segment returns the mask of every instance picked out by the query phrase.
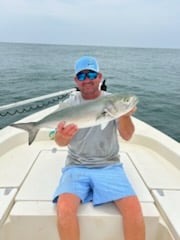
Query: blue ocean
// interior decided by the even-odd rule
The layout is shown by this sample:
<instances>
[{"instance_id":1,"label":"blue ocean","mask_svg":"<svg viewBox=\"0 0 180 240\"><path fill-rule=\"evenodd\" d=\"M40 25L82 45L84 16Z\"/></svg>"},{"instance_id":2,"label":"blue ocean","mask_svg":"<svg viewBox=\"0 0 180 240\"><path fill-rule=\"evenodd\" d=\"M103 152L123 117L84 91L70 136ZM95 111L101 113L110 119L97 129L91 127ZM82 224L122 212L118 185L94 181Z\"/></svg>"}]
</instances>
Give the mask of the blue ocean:
<instances>
[{"instance_id":1,"label":"blue ocean","mask_svg":"<svg viewBox=\"0 0 180 240\"><path fill-rule=\"evenodd\" d=\"M130 93L139 96L138 110L135 115L138 119L142 120L160 130L180 142L180 49L162 49L140 48L111 47L89 46L65 45L32 44L14 43L0 43L0 106L27 99L75 87L73 80L75 60L83 55L91 55L97 58L102 72L107 85L107 90L111 92L122 92L122 94ZM31 111L22 114L12 115L0 114L0 128L2 128L26 115L31 114Z\"/></svg>"}]
</instances>

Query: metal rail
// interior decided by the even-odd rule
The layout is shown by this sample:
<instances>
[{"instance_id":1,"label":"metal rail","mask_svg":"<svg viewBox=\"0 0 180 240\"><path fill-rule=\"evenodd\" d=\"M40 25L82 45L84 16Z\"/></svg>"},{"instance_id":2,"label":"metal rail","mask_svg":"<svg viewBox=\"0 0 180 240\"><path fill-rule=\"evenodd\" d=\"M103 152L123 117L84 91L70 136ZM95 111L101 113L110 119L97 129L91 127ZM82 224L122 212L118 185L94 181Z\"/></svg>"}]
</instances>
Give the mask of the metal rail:
<instances>
[{"instance_id":1,"label":"metal rail","mask_svg":"<svg viewBox=\"0 0 180 240\"><path fill-rule=\"evenodd\" d=\"M9 109L18 107L24 105L29 104L35 102L41 101L46 99L58 96L69 94L77 90L74 88L70 89L69 89L62 91L57 92L50 94L44 95L42 96L29 99L21 101L20 101L13 103L1 106L0 107L0 111L8 110Z\"/></svg>"}]
</instances>

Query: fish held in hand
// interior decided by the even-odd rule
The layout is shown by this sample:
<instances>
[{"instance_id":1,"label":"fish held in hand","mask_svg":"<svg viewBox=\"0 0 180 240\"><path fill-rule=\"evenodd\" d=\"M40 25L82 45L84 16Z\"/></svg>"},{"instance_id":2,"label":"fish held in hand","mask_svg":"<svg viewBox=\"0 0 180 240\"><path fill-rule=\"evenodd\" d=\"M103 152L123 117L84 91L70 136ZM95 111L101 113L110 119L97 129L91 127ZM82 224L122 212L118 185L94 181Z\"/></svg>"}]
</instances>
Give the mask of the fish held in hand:
<instances>
[{"instance_id":1,"label":"fish held in hand","mask_svg":"<svg viewBox=\"0 0 180 240\"><path fill-rule=\"evenodd\" d=\"M47 128L55 128L59 122L63 121L68 124L72 123L77 125L79 129L80 128L86 128L95 126L100 125L102 130L107 126L108 122L118 118L124 115L132 110L136 106L138 102L138 98L135 96L122 96L122 94L115 93L117 94L111 94L97 98L98 99L90 100L81 104L73 106L67 106L67 104L64 105L63 103L53 112L47 115L43 118L37 122L17 123L11 124L10 126L18 128L25 130L29 133L29 146L33 142L39 130L44 127Z\"/></svg>"}]
</instances>

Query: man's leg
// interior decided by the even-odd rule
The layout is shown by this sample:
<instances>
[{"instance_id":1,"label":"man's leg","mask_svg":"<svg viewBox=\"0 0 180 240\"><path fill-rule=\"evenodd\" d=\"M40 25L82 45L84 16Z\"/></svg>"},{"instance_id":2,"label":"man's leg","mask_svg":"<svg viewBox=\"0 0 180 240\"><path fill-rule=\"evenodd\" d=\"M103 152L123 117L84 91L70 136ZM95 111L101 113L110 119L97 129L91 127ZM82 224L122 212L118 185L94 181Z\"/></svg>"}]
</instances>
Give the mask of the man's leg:
<instances>
[{"instance_id":1,"label":"man's leg","mask_svg":"<svg viewBox=\"0 0 180 240\"><path fill-rule=\"evenodd\" d=\"M124 240L145 240L145 226L143 217L140 204L136 196L131 196L129 197L128 197L115 201L115 204L118 208L123 218Z\"/></svg>"},{"instance_id":2,"label":"man's leg","mask_svg":"<svg viewBox=\"0 0 180 240\"><path fill-rule=\"evenodd\" d=\"M73 194L65 193L66 194L62 194L58 199L57 206L57 226L59 234L61 240L80 240L80 236L79 225L77 217L77 211L80 204L80 198L77 196Z\"/></svg>"}]
</instances>

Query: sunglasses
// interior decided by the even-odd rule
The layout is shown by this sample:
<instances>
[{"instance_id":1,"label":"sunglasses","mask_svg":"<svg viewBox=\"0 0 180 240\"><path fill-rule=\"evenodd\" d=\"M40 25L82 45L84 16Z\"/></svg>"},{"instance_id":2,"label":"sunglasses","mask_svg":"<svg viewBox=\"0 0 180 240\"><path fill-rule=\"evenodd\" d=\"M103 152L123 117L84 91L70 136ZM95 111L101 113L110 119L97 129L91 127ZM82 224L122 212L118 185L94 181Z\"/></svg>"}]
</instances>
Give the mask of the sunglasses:
<instances>
[{"instance_id":1,"label":"sunglasses","mask_svg":"<svg viewBox=\"0 0 180 240\"><path fill-rule=\"evenodd\" d=\"M93 80L97 78L98 74L97 72L90 71L86 73L83 72L79 72L76 76L79 81L83 81L87 78L86 77L91 80Z\"/></svg>"}]
</instances>

